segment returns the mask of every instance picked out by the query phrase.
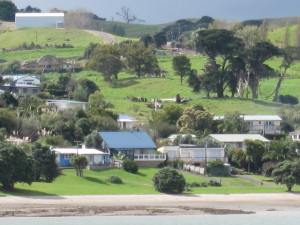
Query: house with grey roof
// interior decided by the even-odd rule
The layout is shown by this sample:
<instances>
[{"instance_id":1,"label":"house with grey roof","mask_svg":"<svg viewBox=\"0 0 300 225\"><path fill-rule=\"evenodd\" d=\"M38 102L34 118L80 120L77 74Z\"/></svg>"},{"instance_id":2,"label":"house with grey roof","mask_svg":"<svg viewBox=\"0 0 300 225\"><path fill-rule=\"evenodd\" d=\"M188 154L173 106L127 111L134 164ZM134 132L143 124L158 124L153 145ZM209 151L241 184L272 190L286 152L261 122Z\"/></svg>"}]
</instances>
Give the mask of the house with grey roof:
<instances>
[{"instance_id":1,"label":"house with grey roof","mask_svg":"<svg viewBox=\"0 0 300 225\"><path fill-rule=\"evenodd\" d=\"M204 139L207 140L215 141L228 147L230 147L240 149L246 149L245 140L257 140L261 141L266 144L270 142L270 141L261 135L259 134L210 134Z\"/></svg>"},{"instance_id":2,"label":"house with grey roof","mask_svg":"<svg viewBox=\"0 0 300 225\"><path fill-rule=\"evenodd\" d=\"M139 166L152 167L156 167L162 162L166 160L166 154L155 154L157 147L147 132L141 132L133 131L131 132L98 132L103 141L102 146L103 149L109 152L111 157L121 154L126 157L131 159L137 162Z\"/></svg>"},{"instance_id":3,"label":"house with grey roof","mask_svg":"<svg viewBox=\"0 0 300 225\"><path fill-rule=\"evenodd\" d=\"M61 111L69 109L80 109L85 110L86 108L87 102L76 101L72 100L63 100L51 99L47 99L45 103L47 104L45 105L51 106L57 110L57 111Z\"/></svg>"},{"instance_id":4,"label":"house with grey roof","mask_svg":"<svg viewBox=\"0 0 300 225\"><path fill-rule=\"evenodd\" d=\"M249 131L249 133L253 133L253 134L257 133L262 134L280 134L281 130L281 124L282 118L277 115L246 115L242 114L240 117L243 119ZM214 120L223 120L225 116L214 116Z\"/></svg>"}]
</instances>

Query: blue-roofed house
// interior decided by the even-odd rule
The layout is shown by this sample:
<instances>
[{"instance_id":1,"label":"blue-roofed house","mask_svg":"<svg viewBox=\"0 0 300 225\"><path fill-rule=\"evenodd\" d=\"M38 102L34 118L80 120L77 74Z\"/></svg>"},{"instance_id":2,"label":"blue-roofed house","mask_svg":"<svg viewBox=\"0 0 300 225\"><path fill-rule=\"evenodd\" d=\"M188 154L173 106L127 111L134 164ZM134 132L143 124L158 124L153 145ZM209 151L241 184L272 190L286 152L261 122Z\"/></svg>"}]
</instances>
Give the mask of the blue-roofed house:
<instances>
[{"instance_id":1,"label":"blue-roofed house","mask_svg":"<svg viewBox=\"0 0 300 225\"><path fill-rule=\"evenodd\" d=\"M137 120L134 118L128 115L119 115L117 120L119 125L120 129L125 130L133 130L134 126L134 124Z\"/></svg>"},{"instance_id":2,"label":"blue-roofed house","mask_svg":"<svg viewBox=\"0 0 300 225\"><path fill-rule=\"evenodd\" d=\"M111 156L118 155L116 154L122 153L126 157L135 160L139 166L152 167L156 167L162 162L166 160L166 154L155 154L157 147L147 132L139 132L134 131L130 132L98 132L103 141L102 145L103 149L109 151Z\"/></svg>"}]
</instances>

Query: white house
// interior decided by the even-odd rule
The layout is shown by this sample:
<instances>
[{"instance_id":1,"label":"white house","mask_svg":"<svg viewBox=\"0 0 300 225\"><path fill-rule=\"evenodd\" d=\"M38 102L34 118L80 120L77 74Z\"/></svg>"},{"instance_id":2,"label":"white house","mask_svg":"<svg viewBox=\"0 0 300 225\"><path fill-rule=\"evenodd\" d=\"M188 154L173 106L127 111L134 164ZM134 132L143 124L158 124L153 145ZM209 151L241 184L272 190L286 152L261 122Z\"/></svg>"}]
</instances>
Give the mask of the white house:
<instances>
[{"instance_id":1,"label":"white house","mask_svg":"<svg viewBox=\"0 0 300 225\"><path fill-rule=\"evenodd\" d=\"M243 118L243 119L249 130L249 133L272 134L279 134L281 131L281 123L282 119L277 115L242 115L239 117ZM225 116L214 116L214 120L223 120Z\"/></svg>"},{"instance_id":2,"label":"white house","mask_svg":"<svg viewBox=\"0 0 300 225\"><path fill-rule=\"evenodd\" d=\"M130 116L126 115L119 115L117 121L120 128L124 130L132 130L134 128L134 124L137 120L134 118Z\"/></svg>"},{"instance_id":3,"label":"white house","mask_svg":"<svg viewBox=\"0 0 300 225\"><path fill-rule=\"evenodd\" d=\"M4 82L5 82L3 86L2 84L2 89L11 93L15 94L19 97L23 97L30 96L34 95L40 92L40 85L39 87L40 82L41 81L34 76L28 75L4 75L3 78Z\"/></svg>"},{"instance_id":4,"label":"white house","mask_svg":"<svg viewBox=\"0 0 300 225\"><path fill-rule=\"evenodd\" d=\"M221 146L222 145L215 145L201 146L185 144L181 144L183 145L175 146L162 146L157 150L168 155L168 159L170 160L179 159L183 161L188 164L198 164L202 165L206 162L213 161L219 159L224 162L227 162L227 158L225 156L225 145Z\"/></svg>"},{"instance_id":5,"label":"white house","mask_svg":"<svg viewBox=\"0 0 300 225\"><path fill-rule=\"evenodd\" d=\"M300 131L293 131L295 132L290 132L289 135L292 139L294 141L300 141Z\"/></svg>"},{"instance_id":6,"label":"white house","mask_svg":"<svg viewBox=\"0 0 300 225\"><path fill-rule=\"evenodd\" d=\"M16 26L19 30L21 28L32 27L49 27L60 28L64 27L64 13L16 13L15 16L15 22Z\"/></svg>"},{"instance_id":7,"label":"white house","mask_svg":"<svg viewBox=\"0 0 300 225\"><path fill-rule=\"evenodd\" d=\"M258 140L263 142L264 143L269 143L270 141L259 134L210 134L204 139L215 141L225 145L229 146L233 148L245 149L246 147L244 142L246 141L244 140Z\"/></svg>"},{"instance_id":8,"label":"white house","mask_svg":"<svg viewBox=\"0 0 300 225\"><path fill-rule=\"evenodd\" d=\"M56 106L54 107L56 107L58 111L62 111L68 109L81 109L85 110L86 108L86 102L77 101L69 100L63 100L50 99L46 100L46 105Z\"/></svg>"},{"instance_id":9,"label":"white house","mask_svg":"<svg viewBox=\"0 0 300 225\"><path fill-rule=\"evenodd\" d=\"M86 156L87 160L88 160L88 164L87 168L90 169L95 168L109 164L109 153L104 152L96 149L84 148L56 148L52 149L55 153L57 157L56 158L57 162L60 167L70 167L72 166L70 160L74 155L81 155Z\"/></svg>"}]
</instances>

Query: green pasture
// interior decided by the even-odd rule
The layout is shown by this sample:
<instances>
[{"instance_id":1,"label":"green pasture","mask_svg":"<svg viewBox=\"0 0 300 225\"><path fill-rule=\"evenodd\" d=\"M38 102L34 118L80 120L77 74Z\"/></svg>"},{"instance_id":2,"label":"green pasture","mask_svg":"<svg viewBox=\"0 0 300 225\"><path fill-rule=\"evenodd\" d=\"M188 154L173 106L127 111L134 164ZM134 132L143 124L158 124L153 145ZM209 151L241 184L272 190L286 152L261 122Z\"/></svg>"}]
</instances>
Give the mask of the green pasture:
<instances>
[{"instance_id":1,"label":"green pasture","mask_svg":"<svg viewBox=\"0 0 300 225\"><path fill-rule=\"evenodd\" d=\"M56 45L54 44L60 45L64 43L72 45L75 47L86 47L90 42L97 43L102 43L102 39L97 36L83 30L75 29L67 29L45 28L22 28L24 29L12 30L2 30L0 33L0 49L5 49L7 50L12 48L16 48L25 43L28 45L32 43L37 44L42 46L49 45Z\"/></svg>"}]
</instances>

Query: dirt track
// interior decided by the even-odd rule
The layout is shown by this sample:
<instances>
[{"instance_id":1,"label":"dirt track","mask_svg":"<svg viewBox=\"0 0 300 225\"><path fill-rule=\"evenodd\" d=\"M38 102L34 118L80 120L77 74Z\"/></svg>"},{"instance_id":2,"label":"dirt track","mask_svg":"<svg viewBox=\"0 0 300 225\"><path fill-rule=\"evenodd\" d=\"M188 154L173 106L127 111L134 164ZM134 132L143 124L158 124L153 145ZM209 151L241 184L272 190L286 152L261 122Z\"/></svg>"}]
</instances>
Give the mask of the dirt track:
<instances>
[{"instance_id":1,"label":"dirt track","mask_svg":"<svg viewBox=\"0 0 300 225\"><path fill-rule=\"evenodd\" d=\"M300 212L300 195L296 193L285 193L283 194L255 194L205 195L125 195L81 196L57 196L13 197L0 197L0 217L9 216L81 216L100 215L104 216L123 215L190 215L213 214L238 214L292 212Z\"/></svg>"}]
</instances>

